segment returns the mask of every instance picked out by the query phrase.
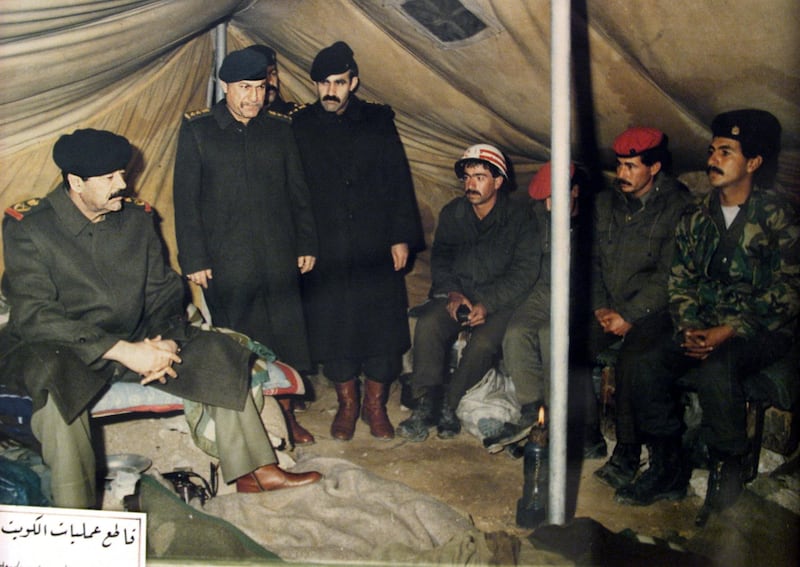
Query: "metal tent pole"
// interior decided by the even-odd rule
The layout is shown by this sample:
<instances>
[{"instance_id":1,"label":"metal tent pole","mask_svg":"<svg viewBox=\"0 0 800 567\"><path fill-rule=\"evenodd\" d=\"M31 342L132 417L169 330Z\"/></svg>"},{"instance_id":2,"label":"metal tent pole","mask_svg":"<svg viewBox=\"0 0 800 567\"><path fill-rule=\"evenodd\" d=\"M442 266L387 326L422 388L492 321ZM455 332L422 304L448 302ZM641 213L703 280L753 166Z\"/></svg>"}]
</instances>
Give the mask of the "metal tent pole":
<instances>
[{"instance_id":1,"label":"metal tent pole","mask_svg":"<svg viewBox=\"0 0 800 567\"><path fill-rule=\"evenodd\" d=\"M548 520L552 525L565 523L567 418L569 343L570 227L570 181L569 166L570 162L571 58L570 48L571 42L570 26L571 8L569 0L551 0L551 103L552 231L551 266L552 273L551 290L551 391L549 423L549 462Z\"/></svg>"},{"instance_id":2,"label":"metal tent pole","mask_svg":"<svg viewBox=\"0 0 800 567\"><path fill-rule=\"evenodd\" d=\"M217 81L218 72L221 66L227 53L227 22L223 22L214 27L214 66L212 71L212 75L209 79L206 101L208 107L224 98L224 94Z\"/></svg>"}]
</instances>

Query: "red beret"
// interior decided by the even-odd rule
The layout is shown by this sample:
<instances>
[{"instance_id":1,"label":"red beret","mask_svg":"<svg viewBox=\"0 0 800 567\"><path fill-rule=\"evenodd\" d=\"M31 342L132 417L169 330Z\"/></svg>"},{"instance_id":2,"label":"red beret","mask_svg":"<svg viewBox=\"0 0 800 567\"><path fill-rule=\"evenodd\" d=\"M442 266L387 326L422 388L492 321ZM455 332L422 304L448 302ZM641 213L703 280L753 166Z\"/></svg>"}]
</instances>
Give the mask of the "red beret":
<instances>
[{"instance_id":1,"label":"red beret","mask_svg":"<svg viewBox=\"0 0 800 567\"><path fill-rule=\"evenodd\" d=\"M551 196L551 162L547 162L540 168L529 184L528 191L530 197L535 200L543 200ZM570 179L574 175L575 169L574 164L570 163Z\"/></svg>"},{"instance_id":2,"label":"red beret","mask_svg":"<svg viewBox=\"0 0 800 567\"><path fill-rule=\"evenodd\" d=\"M657 129L646 127L632 127L621 134L614 140L613 147L616 155L630 157L636 156L661 144L664 138L664 133Z\"/></svg>"}]
</instances>

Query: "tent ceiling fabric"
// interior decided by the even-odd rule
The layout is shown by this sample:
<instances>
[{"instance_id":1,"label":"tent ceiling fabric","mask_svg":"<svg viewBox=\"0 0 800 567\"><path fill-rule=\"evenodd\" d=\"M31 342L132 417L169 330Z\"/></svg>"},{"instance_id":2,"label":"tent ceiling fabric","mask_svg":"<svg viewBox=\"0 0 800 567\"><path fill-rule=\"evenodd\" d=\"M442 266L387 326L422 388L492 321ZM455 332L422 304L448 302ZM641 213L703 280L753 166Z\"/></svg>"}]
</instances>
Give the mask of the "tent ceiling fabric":
<instances>
[{"instance_id":1,"label":"tent ceiling fabric","mask_svg":"<svg viewBox=\"0 0 800 567\"><path fill-rule=\"evenodd\" d=\"M76 1L30 0L0 3L0 189L3 207L25 197L44 194L59 180L49 155L57 136L83 126L113 129L131 138L141 152L134 186L144 198L153 202L164 217L165 236L173 254L171 174L177 131L183 112L203 106L213 54L213 26L229 20L229 50L256 42L270 44L277 50L284 94L290 99L308 103L316 98L307 73L314 56L322 48L341 38L353 46L362 81L359 96L392 105L408 154L429 237L439 208L458 191L451 165L465 147L480 140L493 143L509 153L522 185L550 154L550 13L548 0L462 0L462 4L488 25L477 37L450 45L438 41L402 10L403 0L80 0ZM573 1L575 102L572 152L578 160L597 159L607 169L614 163L608 147L619 132L634 124L659 127L669 134L678 172L702 168L709 132L707 124L716 113L744 106L761 106L776 114L784 126L781 180L796 189L800 182L800 110L796 93L800 91L800 1L784 0L711 2L627 0Z\"/></svg>"}]
</instances>

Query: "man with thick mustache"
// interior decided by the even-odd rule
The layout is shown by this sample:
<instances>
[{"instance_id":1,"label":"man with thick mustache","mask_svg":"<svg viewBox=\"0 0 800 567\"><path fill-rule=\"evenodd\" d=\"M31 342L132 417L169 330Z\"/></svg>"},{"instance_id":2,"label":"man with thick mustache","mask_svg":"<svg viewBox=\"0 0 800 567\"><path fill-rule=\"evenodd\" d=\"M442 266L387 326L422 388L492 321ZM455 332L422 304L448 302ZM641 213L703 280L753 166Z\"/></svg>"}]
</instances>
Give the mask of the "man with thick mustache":
<instances>
[{"instance_id":1,"label":"man with thick mustache","mask_svg":"<svg viewBox=\"0 0 800 567\"><path fill-rule=\"evenodd\" d=\"M647 391L666 391L680 378L696 389L702 410L701 435L708 449L711 463L705 502L695 521L703 526L711 514L732 506L743 489L743 458L748 452L745 385L748 381L775 403L774 393L780 391L769 377L759 376L759 371L789 353L795 353L800 299L800 231L796 207L774 186L781 141L781 124L771 113L757 109L741 109L717 115L711 125L712 138L708 147L707 172L712 191L703 197L700 203L681 219L676 232L676 252L668 282L668 296L673 328L652 350L640 356L636 370L642 381L635 398L638 407L647 403L652 410L640 427L648 431L679 432L682 416L675 406L655 403ZM797 379L797 364L794 360L793 380Z\"/></svg>"},{"instance_id":2,"label":"man with thick mustache","mask_svg":"<svg viewBox=\"0 0 800 567\"><path fill-rule=\"evenodd\" d=\"M228 54L219 70L219 80L226 97L210 109L187 113L181 125L174 171L174 204L179 263L187 279L201 287L214 324L242 332L272 349L280 359L302 372L312 369L299 284L300 275L313 269L317 252L316 229L300 160L288 117L275 113L262 112L266 94L268 60L256 50L244 49ZM286 401L282 400L293 443L313 442L313 436L297 424Z\"/></svg>"},{"instance_id":3,"label":"man with thick mustache","mask_svg":"<svg viewBox=\"0 0 800 567\"><path fill-rule=\"evenodd\" d=\"M425 245L407 158L394 123L394 112L389 106L364 102L354 94L359 84L358 67L349 46L340 41L318 52L309 71L319 97L318 102L302 107L292 115L293 126L309 186L314 214L320 236L320 252L316 270L304 275L303 288L313 360L321 362L325 376L335 384L339 407L330 429L334 439L351 440L360 413L375 438L390 439L395 435L385 407L390 385L402 370L402 355L410 346L405 277L410 254ZM360 375L365 375L363 408L359 393Z\"/></svg>"},{"instance_id":4,"label":"man with thick mustache","mask_svg":"<svg viewBox=\"0 0 800 567\"><path fill-rule=\"evenodd\" d=\"M132 157L132 147L126 138L104 130L84 129L60 137L53 147L53 159L62 171L63 182L44 198L31 199L8 208L3 223L5 269L2 286L11 308L9 323L0 333L0 382L12 391L31 396L33 409L30 425L41 446L42 459L50 468L54 505L81 508L96 506L95 458L89 422L90 404L114 381L135 381L202 404L215 423L217 451L226 483L235 481L239 492L257 492L310 484L321 478L316 472L294 474L280 469L250 392L251 352L224 334L206 331L190 325L185 317L185 287L179 275L168 266L156 231L154 210L146 202L121 196L126 188L125 171Z\"/></svg>"},{"instance_id":5,"label":"man with thick mustache","mask_svg":"<svg viewBox=\"0 0 800 567\"><path fill-rule=\"evenodd\" d=\"M644 350L671 325L667 305L667 280L674 250L674 230L680 216L691 200L688 189L668 174L671 159L667 136L657 128L633 127L620 134L613 143L617 163L614 189L600 192L596 197L594 223L594 247L592 255L592 307L597 323L592 329L591 350L597 354L614 342L622 341L615 370L616 445L611 457L594 475L618 490L633 481L640 464L641 442L650 445L650 467L640 480L654 484L646 499L685 491L688 480L677 463L681 437L641 439L635 425L636 413L647 409L631 405L631 387L635 378L628 366L636 352ZM667 472L680 476L666 478Z\"/></svg>"},{"instance_id":6,"label":"man with thick mustache","mask_svg":"<svg viewBox=\"0 0 800 567\"><path fill-rule=\"evenodd\" d=\"M413 354L412 395L417 401L413 415L398 426L398 435L413 441L425 441L431 427L436 426L438 437L445 440L460 433L461 424L455 412L464 394L479 381L491 367L500 348L507 325L514 311L528 295L537 279L542 251L534 221L526 207L513 204L507 194L509 171L505 157L499 149L487 143L468 147L454 166L455 174L463 184L464 194L445 205L440 214L432 248L430 300L421 307L415 329ZM459 365L452 374L448 374L447 359L453 342L462 329L471 329L470 340L464 349Z\"/></svg>"}]
</instances>

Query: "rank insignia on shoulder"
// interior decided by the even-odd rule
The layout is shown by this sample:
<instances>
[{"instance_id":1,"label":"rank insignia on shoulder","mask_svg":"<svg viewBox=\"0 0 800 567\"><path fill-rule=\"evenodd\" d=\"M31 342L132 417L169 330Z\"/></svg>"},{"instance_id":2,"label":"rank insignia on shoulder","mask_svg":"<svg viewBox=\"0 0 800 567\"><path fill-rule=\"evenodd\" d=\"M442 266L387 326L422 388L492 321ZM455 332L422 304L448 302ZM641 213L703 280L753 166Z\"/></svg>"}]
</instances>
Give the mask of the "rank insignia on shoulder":
<instances>
[{"instance_id":1,"label":"rank insignia on shoulder","mask_svg":"<svg viewBox=\"0 0 800 567\"><path fill-rule=\"evenodd\" d=\"M287 122L291 122L292 119L291 119L290 115L289 115L279 112L272 110L267 110L266 113L267 115L280 120Z\"/></svg>"},{"instance_id":2,"label":"rank insignia on shoulder","mask_svg":"<svg viewBox=\"0 0 800 567\"><path fill-rule=\"evenodd\" d=\"M31 198L8 207L5 212L7 215L12 217L19 221L23 219L25 215L39 205L43 201L39 198Z\"/></svg>"},{"instance_id":3,"label":"rank insignia on shoulder","mask_svg":"<svg viewBox=\"0 0 800 567\"><path fill-rule=\"evenodd\" d=\"M152 212L152 207L150 203L140 198L129 197L124 198L124 202L129 203L135 206L141 207L148 213Z\"/></svg>"},{"instance_id":4,"label":"rank insignia on shoulder","mask_svg":"<svg viewBox=\"0 0 800 567\"><path fill-rule=\"evenodd\" d=\"M202 109L198 109L189 111L184 114L184 118L188 120L192 120L205 115L209 114L212 110L209 108L204 108Z\"/></svg>"},{"instance_id":5,"label":"rank insignia on shoulder","mask_svg":"<svg viewBox=\"0 0 800 567\"><path fill-rule=\"evenodd\" d=\"M290 111L288 115L290 117L299 111L307 107L308 105L307 103L303 103L296 106Z\"/></svg>"}]
</instances>

